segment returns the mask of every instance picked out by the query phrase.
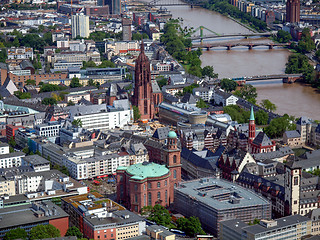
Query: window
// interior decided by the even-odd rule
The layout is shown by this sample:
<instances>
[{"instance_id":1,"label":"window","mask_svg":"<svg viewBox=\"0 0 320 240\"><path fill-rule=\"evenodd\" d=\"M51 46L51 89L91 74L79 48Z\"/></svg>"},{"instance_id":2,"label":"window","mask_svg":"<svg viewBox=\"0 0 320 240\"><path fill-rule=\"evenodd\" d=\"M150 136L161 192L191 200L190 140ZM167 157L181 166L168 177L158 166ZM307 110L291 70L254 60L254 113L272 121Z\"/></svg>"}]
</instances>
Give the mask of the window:
<instances>
[{"instance_id":1,"label":"window","mask_svg":"<svg viewBox=\"0 0 320 240\"><path fill-rule=\"evenodd\" d=\"M157 197L160 201L161 196L160 192L157 193Z\"/></svg>"},{"instance_id":2,"label":"window","mask_svg":"<svg viewBox=\"0 0 320 240\"><path fill-rule=\"evenodd\" d=\"M146 194L144 194L144 206L146 206Z\"/></svg>"},{"instance_id":3,"label":"window","mask_svg":"<svg viewBox=\"0 0 320 240\"><path fill-rule=\"evenodd\" d=\"M175 154L173 157L173 163L176 163L177 162L177 158Z\"/></svg>"},{"instance_id":4,"label":"window","mask_svg":"<svg viewBox=\"0 0 320 240\"><path fill-rule=\"evenodd\" d=\"M175 180L177 177L177 171L175 169L173 173L174 176L173 176Z\"/></svg>"},{"instance_id":5,"label":"window","mask_svg":"<svg viewBox=\"0 0 320 240\"><path fill-rule=\"evenodd\" d=\"M135 201L137 204L138 201L138 197L136 193L135 195Z\"/></svg>"},{"instance_id":6,"label":"window","mask_svg":"<svg viewBox=\"0 0 320 240\"><path fill-rule=\"evenodd\" d=\"M165 186L167 186L167 180L165 180Z\"/></svg>"},{"instance_id":7,"label":"window","mask_svg":"<svg viewBox=\"0 0 320 240\"><path fill-rule=\"evenodd\" d=\"M148 196L148 205L151 206L152 204L151 194L149 191Z\"/></svg>"},{"instance_id":8,"label":"window","mask_svg":"<svg viewBox=\"0 0 320 240\"><path fill-rule=\"evenodd\" d=\"M295 177L294 178L294 185L298 185L299 177L297 176Z\"/></svg>"},{"instance_id":9,"label":"window","mask_svg":"<svg viewBox=\"0 0 320 240\"><path fill-rule=\"evenodd\" d=\"M165 192L165 202L167 203L168 202L167 199L167 189Z\"/></svg>"},{"instance_id":10,"label":"window","mask_svg":"<svg viewBox=\"0 0 320 240\"><path fill-rule=\"evenodd\" d=\"M160 186L160 182L157 183L157 188L160 188L161 184Z\"/></svg>"},{"instance_id":11,"label":"window","mask_svg":"<svg viewBox=\"0 0 320 240\"><path fill-rule=\"evenodd\" d=\"M149 181L148 186L149 190L151 187L151 183Z\"/></svg>"},{"instance_id":12,"label":"window","mask_svg":"<svg viewBox=\"0 0 320 240\"><path fill-rule=\"evenodd\" d=\"M138 189L138 187L136 183L134 186L134 190L137 191Z\"/></svg>"}]
</instances>

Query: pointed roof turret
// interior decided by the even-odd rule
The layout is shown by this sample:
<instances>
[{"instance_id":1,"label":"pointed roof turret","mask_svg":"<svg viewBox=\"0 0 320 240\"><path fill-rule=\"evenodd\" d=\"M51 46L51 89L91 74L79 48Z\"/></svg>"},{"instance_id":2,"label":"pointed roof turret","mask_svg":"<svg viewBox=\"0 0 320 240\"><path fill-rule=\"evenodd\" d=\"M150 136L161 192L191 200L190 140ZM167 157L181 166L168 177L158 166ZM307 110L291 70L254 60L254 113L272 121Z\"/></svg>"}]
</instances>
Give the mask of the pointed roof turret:
<instances>
[{"instance_id":1,"label":"pointed roof turret","mask_svg":"<svg viewBox=\"0 0 320 240\"><path fill-rule=\"evenodd\" d=\"M143 53L144 53L144 45L143 38L141 39L140 52Z\"/></svg>"},{"instance_id":2,"label":"pointed roof turret","mask_svg":"<svg viewBox=\"0 0 320 240\"><path fill-rule=\"evenodd\" d=\"M254 121L255 119L254 115L253 106L251 106L250 120L249 118L250 121Z\"/></svg>"}]
</instances>

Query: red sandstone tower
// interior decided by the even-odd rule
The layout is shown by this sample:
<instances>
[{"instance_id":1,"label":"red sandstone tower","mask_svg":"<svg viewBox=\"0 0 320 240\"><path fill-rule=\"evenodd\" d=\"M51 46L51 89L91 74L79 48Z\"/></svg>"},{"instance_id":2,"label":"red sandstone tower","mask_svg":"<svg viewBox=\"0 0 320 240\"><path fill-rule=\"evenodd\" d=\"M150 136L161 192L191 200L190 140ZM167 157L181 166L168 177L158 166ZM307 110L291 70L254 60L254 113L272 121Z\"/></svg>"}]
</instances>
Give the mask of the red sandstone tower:
<instances>
[{"instance_id":1,"label":"red sandstone tower","mask_svg":"<svg viewBox=\"0 0 320 240\"><path fill-rule=\"evenodd\" d=\"M287 0L286 7L286 22L294 23L299 22L300 22L300 0Z\"/></svg>"},{"instance_id":2,"label":"red sandstone tower","mask_svg":"<svg viewBox=\"0 0 320 240\"><path fill-rule=\"evenodd\" d=\"M141 47L141 51L136 61L135 68L135 79L134 94L132 98L132 104L138 107L141 115L141 119L144 123L154 118L154 106L153 95L152 91L151 78L150 63L148 58L144 52L144 45L142 40Z\"/></svg>"},{"instance_id":3,"label":"red sandstone tower","mask_svg":"<svg viewBox=\"0 0 320 240\"><path fill-rule=\"evenodd\" d=\"M256 132L255 125L255 120L254 116L253 107L251 107L251 111L249 123L249 130L248 141L250 146L251 142L255 139L255 130Z\"/></svg>"},{"instance_id":4,"label":"red sandstone tower","mask_svg":"<svg viewBox=\"0 0 320 240\"><path fill-rule=\"evenodd\" d=\"M169 169L170 173L170 192L169 197L170 195L169 203L172 203L174 200L174 187L177 187L178 185L181 181L181 167L180 150L177 146L177 136L175 132L171 131L170 131L168 135L167 144L164 148L163 151L163 159L162 160L166 165Z\"/></svg>"}]
</instances>

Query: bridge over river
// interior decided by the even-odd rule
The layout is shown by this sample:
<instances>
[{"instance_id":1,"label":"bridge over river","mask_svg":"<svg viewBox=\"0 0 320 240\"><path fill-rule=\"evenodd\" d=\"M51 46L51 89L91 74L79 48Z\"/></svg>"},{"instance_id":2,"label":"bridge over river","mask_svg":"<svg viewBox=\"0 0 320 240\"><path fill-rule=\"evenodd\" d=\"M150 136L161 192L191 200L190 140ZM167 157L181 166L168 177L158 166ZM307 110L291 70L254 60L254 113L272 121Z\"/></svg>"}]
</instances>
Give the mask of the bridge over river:
<instances>
[{"instance_id":1,"label":"bridge over river","mask_svg":"<svg viewBox=\"0 0 320 240\"><path fill-rule=\"evenodd\" d=\"M205 49L208 51L212 48L220 47L224 47L227 49L225 50L230 50L235 47L242 46L248 47L249 50L255 48L253 47L262 46L267 46L270 48L268 49L273 49L275 47L286 47L290 45L287 43L277 43L269 41L270 42L252 41L244 41L238 40L240 41L233 41L235 40L231 41L215 42L207 43L207 42L202 44L200 43L193 43L191 49L189 49L189 50L197 48Z\"/></svg>"},{"instance_id":2,"label":"bridge over river","mask_svg":"<svg viewBox=\"0 0 320 240\"><path fill-rule=\"evenodd\" d=\"M276 79L282 79L284 83L292 83L303 77L303 75L301 74L276 74L274 75L267 75L257 76L247 77L233 78L232 80L236 81L239 84L237 85L242 85L247 83L245 82L256 81L266 81Z\"/></svg>"}]
</instances>

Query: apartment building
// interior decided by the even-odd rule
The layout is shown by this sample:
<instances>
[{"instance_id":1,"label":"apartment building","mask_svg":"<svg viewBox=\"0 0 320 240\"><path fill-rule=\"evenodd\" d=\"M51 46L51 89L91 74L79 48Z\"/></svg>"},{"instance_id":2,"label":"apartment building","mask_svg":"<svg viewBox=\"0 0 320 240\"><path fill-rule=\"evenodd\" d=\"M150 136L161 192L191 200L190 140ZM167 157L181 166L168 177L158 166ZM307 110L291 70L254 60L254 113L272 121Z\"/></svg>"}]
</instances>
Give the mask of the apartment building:
<instances>
[{"instance_id":1,"label":"apartment building","mask_svg":"<svg viewBox=\"0 0 320 240\"><path fill-rule=\"evenodd\" d=\"M61 200L61 206L70 216L70 224L79 228L86 238L91 239L108 239L121 240L139 236L146 230L146 224L144 218L141 217L127 210L123 207L110 199L104 198L99 193L91 193L72 197L66 197Z\"/></svg>"},{"instance_id":2,"label":"apartment building","mask_svg":"<svg viewBox=\"0 0 320 240\"><path fill-rule=\"evenodd\" d=\"M21 166L21 158L25 156L26 155L22 152L11 152L13 153L1 154L0 157L0 168L8 168L17 167Z\"/></svg>"},{"instance_id":3,"label":"apartment building","mask_svg":"<svg viewBox=\"0 0 320 240\"><path fill-rule=\"evenodd\" d=\"M62 125L60 122L54 121L52 122L50 122L38 125L35 126L36 134L41 137L54 137L59 136L60 128L61 130Z\"/></svg>"},{"instance_id":4,"label":"apartment building","mask_svg":"<svg viewBox=\"0 0 320 240\"><path fill-rule=\"evenodd\" d=\"M27 47L21 47L15 48L17 47L12 47L8 49L7 48L7 52L8 60L15 59L22 59L20 60L26 59L30 60L29 59L33 60L34 55L33 54L33 48Z\"/></svg>"},{"instance_id":5,"label":"apartment building","mask_svg":"<svg viewBox=\"0 0 320 240\"><path fill-rule=\"evenodd\" d=\"M128 124L132 122L133 116L133 112L130 108L130 104L127 98L124 100L117 100L113 102L113 106L107 106L107 104L96 105L86 106L71 106L67 108L69 111L69 119L71 122L79 119L82 123L82 127L88 130L92 130L97 129L104 131L118 127L121 128Z\"/></svg>"}]
</instances>

